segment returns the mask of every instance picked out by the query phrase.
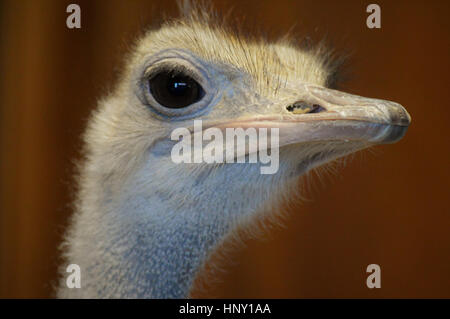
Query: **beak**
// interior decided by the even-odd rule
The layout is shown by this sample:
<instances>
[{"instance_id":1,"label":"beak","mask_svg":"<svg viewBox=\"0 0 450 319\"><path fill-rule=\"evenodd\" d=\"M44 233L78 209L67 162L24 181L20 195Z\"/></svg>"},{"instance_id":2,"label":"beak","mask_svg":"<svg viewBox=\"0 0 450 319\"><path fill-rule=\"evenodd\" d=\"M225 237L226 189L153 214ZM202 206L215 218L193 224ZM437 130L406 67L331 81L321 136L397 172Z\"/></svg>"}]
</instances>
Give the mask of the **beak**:
<instances>
[{"instance_id":1,"label":"beak","mask_svg":"<svg viewBox=\"0 0 450 319\"><path fill-rule=\"evenodd\" d=\"M411 117L401 105L394 102L358 96L314 85L303 84L298 94L289 102L274 104L267 114L237 119L230 121L222 122L218 127L225 128L279 128L279 146L308 142L333 141L353 141L364 142L368 144L376 144L395 143L404 136L411 121Z\"/></svg>"},{"instance_id":2,"label":"beak","mask_svg":"<svg viewBox=\"0 0 450 319\"><path fill-rule=\"evenodd\" d=\"M229 129L266 129L271 132L269 136L262 138L267 140L262 144L253 139L245 139L244 146L240 145L242 156L251 154L269 149L278 152L277 148L294 144L313 144L327 142L341 144L333 150L321 149L316 150L317 156L312 156L308 164L310 168L313 161L316 165L370 146L376 144L396 143L404 136L411 121L411 117L401 105L394 102L358 96L310 84L301 84L295 96L289 100L275 101L256 115L252 114L233 119L209 121L207 125L194 134L194 141L197 134L202 134L204 130L213 127L223 132ZM236 153L236 146L233 138L225 142L223 150L227 150L226 159L233 161ZM202 152L194 152L194 162L201 163ZM279 131L272 144L272 133L274 129ZM204 145L193 142L194 148Z\"/></svg>"}]
</instances>

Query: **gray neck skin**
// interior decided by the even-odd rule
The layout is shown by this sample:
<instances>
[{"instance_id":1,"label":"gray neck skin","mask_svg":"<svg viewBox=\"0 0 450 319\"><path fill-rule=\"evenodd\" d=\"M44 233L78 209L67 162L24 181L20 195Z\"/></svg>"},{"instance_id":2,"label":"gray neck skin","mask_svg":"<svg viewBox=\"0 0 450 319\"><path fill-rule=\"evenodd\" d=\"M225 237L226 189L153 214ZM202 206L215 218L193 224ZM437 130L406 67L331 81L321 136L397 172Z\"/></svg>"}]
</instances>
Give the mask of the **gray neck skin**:
<instances>
[{"instance_id":1,"label":"gray neck skin","mask_svg":"<svg viewBox=\"0 0 450 319\"><path fill-rule=\"evenodd\" d=\"M190 179L193 184L179 183L181 188L164 189L164 179L160 183L160 188L156 191L150 192L143 185L148 176L135 179L132 185L126 185L119 190L105 192L99 199L95 193L91 199L86 195L67 237L68 249L67 253L68 263L81 265L81 289L65 289L65 278L58 293L60 297L138 298L187 298L195 276L211 252L244 217L251 217L258 208L268 197L267 188L269 175L254 174L258 180L252 181L242 178L244 170L247 176L251 176L250 170L255 169L259 174L259 167L246 164L239 164L242 169L217 171L211 180L206 173ZM229 189L222 185L230 185L229 179L235 181ZM169 181L166 185L176 185ZM94 189L101 189L94 184Z\"/></svg>"},{"instance_id":2,"label":"gray neck skin","mask_svg":"<svg viewBox=\"0 0 450 319\"><path fill-rule=\"evenodd\" d=\"M134 203L130 203L124 211L117 213L111 212L104 214L97 225L104 230L88 233L79 231L76 235L76 247L72 247L69 262L79 264L81 268L81 289L71 289L65 291L69 296L111 298L186 298L197 272L209 253L217 243L227 232L228 227L221 224L219 220L206 220L204 211L194 209L189 211L167 211L160 198L154 196L149 198L135 198ZM88 252L78 247L90 247Z\"/></svg>"},{"instance_id":3,"label":"gray neck skin","mask_svg":"<svg viewBox=\"0 0 450 319\"><path fill-rule=\"evenodd\" d=\"M206 218L207 212L198 210L194 208L190 210L177 211L173 214L165 209L160 198L149 198L149 208L138 212L138 216L149 215L155 215L155 218L139 222L134 225L129 225L132 230L128 231L128 227L124 227L122 236L126 239L117 250L121 252L120 260L122 261L120 275L116 277L121 281L120 296L125 297L131 296L149 298L186 298L195 277L209 253L216 245L219 240L224 237L228 230L228 226L223 225L223 221ZM173 216L167 218L160 218L164 214ZM157 207L160 209L157 213L153 210Z\"/></svg>"}]
</instances>

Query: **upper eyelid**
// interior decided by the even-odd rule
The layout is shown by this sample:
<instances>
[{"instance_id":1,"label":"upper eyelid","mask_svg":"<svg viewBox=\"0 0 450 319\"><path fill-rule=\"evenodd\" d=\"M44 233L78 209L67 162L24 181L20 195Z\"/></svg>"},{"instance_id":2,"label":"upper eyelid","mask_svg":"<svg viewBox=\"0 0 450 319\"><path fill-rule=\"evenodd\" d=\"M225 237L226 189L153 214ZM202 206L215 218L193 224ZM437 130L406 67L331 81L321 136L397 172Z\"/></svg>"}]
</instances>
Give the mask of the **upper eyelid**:
<instances>
[{"instance_id":1,"label":"upper eyelid","mask_svg":"<svg viewBox=\"0 0 450 319\"><path fill-rule=\"evenodd\" d=\"M144 77L148 79L152 78L154 76L160 72L165 71L173 71L182 73L190 77L199 82L203 82L204 78L199 72L192 67L190 67L184 64L171 62L167 61L160 61L152 65L148 66L144 72Z\"/></svg>"}]
</instances>

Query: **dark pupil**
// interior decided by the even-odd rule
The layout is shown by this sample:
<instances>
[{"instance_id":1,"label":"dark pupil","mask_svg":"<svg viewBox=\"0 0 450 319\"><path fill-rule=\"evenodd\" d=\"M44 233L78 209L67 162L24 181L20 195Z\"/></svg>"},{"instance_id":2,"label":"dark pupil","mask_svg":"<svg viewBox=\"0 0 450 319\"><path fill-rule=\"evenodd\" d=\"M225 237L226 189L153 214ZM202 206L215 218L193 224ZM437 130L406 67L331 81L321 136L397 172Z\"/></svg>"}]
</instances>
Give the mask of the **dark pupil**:
<instances>
[{"instance_id":1,"label":"dark pupil","mask_svg":"<svg viewBox=\"0 0 450 319\"><path fill-rule=\"evenodd\" d=\"M188 76L179 73L163 71L159 73L151 78L149 81L151 93L156 101L162 105L169 108L182 108L192 104L200 100L203 95L203 91L200 85L195 80Z\"/></svg>"}]
</instances>

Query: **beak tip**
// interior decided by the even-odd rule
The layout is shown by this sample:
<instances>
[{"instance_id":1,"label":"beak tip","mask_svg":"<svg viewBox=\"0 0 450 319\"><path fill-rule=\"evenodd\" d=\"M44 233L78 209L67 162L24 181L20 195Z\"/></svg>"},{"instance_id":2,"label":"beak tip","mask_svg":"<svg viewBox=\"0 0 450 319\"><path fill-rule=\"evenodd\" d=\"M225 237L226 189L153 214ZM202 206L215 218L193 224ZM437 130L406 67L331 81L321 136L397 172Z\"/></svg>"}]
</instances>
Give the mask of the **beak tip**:
<instances>
[{"instance_id":1,"label":"beak tip","mask_svg":"<svg viewBox=\"0 0 450 319\"><path fill-rule=\"evenodd\" d=\"M391 117L391 122L396 125L403 126L409 126L411 122L411 117L409 113L407 111L401 104L395 103L393 108L391 112L390 111Z\"/></svg>"},{"instance_id":2,"label":"beak tip","mask_svg":"<svg viewBox=\"0 0 450 319\"><path fill-rule=\"evenodd\" d=\"M408 130L408 126L404 126L397 125L393 126L390 126L389 131L385 135L382 141L379 142L382 144L392 144L397 142L403 138L407 131Z\"/></svg>"}]
</instances>

